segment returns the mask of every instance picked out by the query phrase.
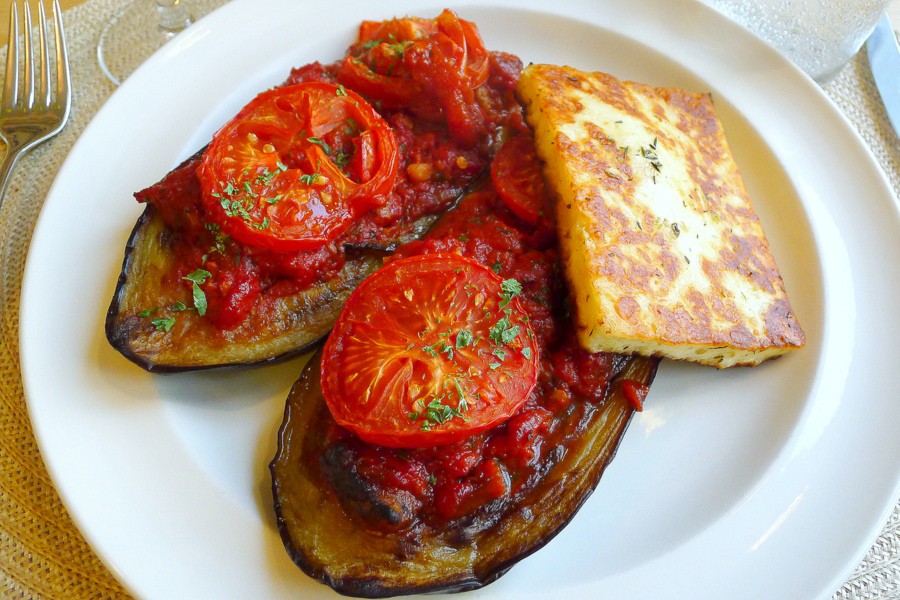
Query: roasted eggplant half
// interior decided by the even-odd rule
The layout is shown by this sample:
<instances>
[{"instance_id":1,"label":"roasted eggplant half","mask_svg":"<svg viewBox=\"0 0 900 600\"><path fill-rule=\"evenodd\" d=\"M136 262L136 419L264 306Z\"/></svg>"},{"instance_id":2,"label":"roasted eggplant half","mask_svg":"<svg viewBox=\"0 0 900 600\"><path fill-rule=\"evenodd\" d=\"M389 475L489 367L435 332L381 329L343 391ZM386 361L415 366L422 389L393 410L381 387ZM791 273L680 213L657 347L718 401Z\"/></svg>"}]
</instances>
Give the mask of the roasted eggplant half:
<instances>
[{"instance_id":1,"label":"roasted eggplant half","mask_svg":"<svg viewBox=\"0 0 900 600\"><path fill-rule=\"evenodd\" d=\"M320 353L315 354L290 392L279 434L277 454L270 465L278 529L291 559L309 576L348 596L377 597L426 592L468 590L485 586L503 575L518 561L544 546L569 522L595 488L613 456L636 408L630 391L636 384L650 386L659 360L640 357L615 357L616 371L601 402L585 402L581 410L571 409L559 424L566 432L546 454L533 485L523 486L523 493L461 519L451 519L440 528L417 523L393 531L367 525L396 514L397 505L357 482L351 465L341 465L340 453L328 438L334 424L320 390ZM332 475L335 468L345 474L342 478Z\"/></svg>"},{"instance_id":2,"label":"roasted eggplant half","mask_svg":"<svg viewBox=\"0 0 900 600\"><path fill-rule=\"evenodd\" d=\"M106 334L110 344L130 360L148 371L169 372L261 363L306 351L328 333L349 293L366 277L381 265L382 257L396 246L421 236L438 216L423 217L405 229L402 235L383 242L383 246L355 246L346 249L346 262L337 273L298 292L260 300L240 326L224 331L193 310L180 310L176 315L163 311L162 307L191 306L190 290L171 274L178 272L179 256L172 236L152 205L148 205L138 220L127 243L122 269L106 318ZM172 320L168 322L156 320L166 316Z\"/></svg>"}]
</instances>

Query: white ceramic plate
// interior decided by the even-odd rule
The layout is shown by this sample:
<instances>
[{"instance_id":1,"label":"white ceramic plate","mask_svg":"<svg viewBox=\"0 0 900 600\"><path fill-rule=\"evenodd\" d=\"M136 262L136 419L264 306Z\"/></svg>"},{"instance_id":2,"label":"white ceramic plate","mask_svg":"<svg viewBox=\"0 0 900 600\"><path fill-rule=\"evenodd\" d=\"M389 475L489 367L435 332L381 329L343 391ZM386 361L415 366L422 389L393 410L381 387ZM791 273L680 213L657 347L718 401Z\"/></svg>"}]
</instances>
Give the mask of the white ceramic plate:
<instances>
[{"instance_id":1,"label":"white ceramic plate","mask_svg":"<svg viewBox=\"0 0 900 600\"><path fill-rule=\"evenodd\" d=\"M153 182L197 148L252 95L284 78L292 65L339 59L361 19L411 14L435 17L445 3L479 24L488 47L515 52L525 60L563 63L659 85L711 90L809 341L807 349L759 368L723 372L689 365L663 364L644 412L634 421L612 466L583 510L555 540L476 596L527 598L603 596L609 598L828 598L862 557L894 502L900 478L900 383L890 350L897 349L900 241L897 205L871 155L813 83L748 33L692 1L612 0L546 3L542 0L503 0L481 3L237 0L201 22L161 51L116 92L84 133L59 174L34 235L24 286L21 339L23 373L31 415L44 458L69 510L99 555L132 591L145 598L265 598L330 596L330 590L308 579L290 562L274 529L268 470L284 399L302 361L248 371L150 376L121 358L104 340L103 321L131 226L141 210L129 194Z\"/></svg>"}]
</instances>

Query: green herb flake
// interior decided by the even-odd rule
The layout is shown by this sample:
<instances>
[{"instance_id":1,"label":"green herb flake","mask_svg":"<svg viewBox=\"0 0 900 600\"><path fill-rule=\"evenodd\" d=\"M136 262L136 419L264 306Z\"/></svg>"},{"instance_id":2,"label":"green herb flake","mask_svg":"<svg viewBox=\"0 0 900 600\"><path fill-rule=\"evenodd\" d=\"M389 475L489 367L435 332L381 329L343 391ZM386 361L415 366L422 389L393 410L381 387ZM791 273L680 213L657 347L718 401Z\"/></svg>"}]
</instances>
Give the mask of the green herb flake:
<instances>
[{"instance_id":1,"label":"green herb flake","mask_svg":"<svg viewBox=\"0 0 900 600\"><path fill-rule=\"evenodd\" d=\"M457 335L456 340L456 349L464 348L468 346L472 343L473 339L473 335L470 331L466 330L460 330Z\"/></svg>"},{"instance_id":2,"label":"green herb flake","mask_svg":"<svg viewBox=\"0 0 900 600\"><path fill-rule=\"evenodd\" d=\"M508 317L504 315L497 322L489 331L489 338L498 344L504 343L504 332L508 330L512 327Z\"/></svg>"},{"instance_id":3,"label":"green herb flake","mask_svg":"<svg viewBox=\"0 0 900 600\"><path fill-rule=\"evenodd\" d=\"M501 309L505 308L513 298L522 292L522 286L516 279L506 279L501 284L501 301L499 305Z\"/></svg>"},{"instance_id":4,"label":"green herb flake","mask_svg":"<svg viewBox=\"0 0 900 600\"><path fill-rule=\"evenodd\" d=\"M433 425L442 425L455 417L464 418L463 414L459 410L444 404L438 399L432 399L426 406L425 415L426 421L423 425L423 430L430 430Z\"/></svg>"},{"instance_id":5,"label":"green herb flake","mask_svg":"<svg viewBox=\"0 0 900 600\"><path fill-rule=\"evenodd\" d=\"M208 307L206 295L200 287L212 274L204 269L197 269L192 273L183 277L183 279L192 282L192 298L194 307L200 316L205 316Z\"/></svg>"},{"instance_id":6,"label":"green herb flake","mask_svg":"<svg viewBox=\"0 0 900 600\"><path fill-rule=\"evenodd\" d=\"M454 356L454 352L453 347L445 342L441 342L440 347L440 351L447 355L448 360L452 360Z\"/></svg>"},{"instance_id":7,"label":"green herb flake","mask_svg":"<svg viewBox=\"0 0 900 600\"><path fill-rule=\"evenodd\" d=\"M459 411L464 411L468 410L468 405L465 392L462 387L458 379L454 378L453 381L454 385L458 398L459 402L457 407Z\"/></svg>"},{"instance_id":8,"label":"green herb flake","mask_svg":"<svg viewBox=\"0 0 900 600\"><path fill-rule=\"evenodd\" d=\"M319 176L319 173L313 173L309 174L300 175L299 180L306 185L313 185L316 180Z\"/></svg>"},{"instance_id":9,"label":"green herb flake","mask_svg":"<svg viewBox=\"0 0 900 600\"><path fill-rule=\"evenodd\" d=\"M157 318L152 320L151 322L157 331L161 331L166 332L170 331L174 325L176 320L173 316L168 318Z\"/></svg>"},{"instance_id":10,"label":"green herb flake","mask_svg":"<svg viewBox=\"0 0 900 600\"><path fill-rule=\"evenodd\" d=\"M307 141L320 147L327 155L331 155L333 152L332 148L328 144L322 140L316 137L306 137Z\"/></svg>"},{"instance_id":11,"label":"green herb flake","mask_svg":"<svg viewBox=\"0 0 900 600\"><path fill-rule=\"evenodd\" d=\"M519 326L513 326L502 331L501 335L501 339L504 344L508 344L512 342L518 335L520 331Z\"/></svg>"},{"instance_id":12,"label":"green herb flake","mask_svg":"<svg viewBox=\"0 0 900 600\"><path fill-rule=\"evenodd\" d=\"M211 273L203 269L197 269L192 273L183 277L183 279L190 281L197 284L203 284L207 279L211 277Z\"/></svg>"},{"instance_id":13,"label":"green herb flake","mask_svg":"<svg viewBox=\"0 0 900 600\"><path fill-rule=\"evenodd\" d=\"M332 157L332 162L342 171L349 163L353 155L339 151Z\"/></svg>"},{"instance_id":14,"label":"green herb flake","mask_svg":"<svg viewBox=\"0 0 900 600\"><path fill-rule=\"evenodd\" d=\"M207 299L205 294L198 284L194 283L192 287L192 298L194 306L199 316L205 316L208 307Z\"/></svg>"}]
</instances>

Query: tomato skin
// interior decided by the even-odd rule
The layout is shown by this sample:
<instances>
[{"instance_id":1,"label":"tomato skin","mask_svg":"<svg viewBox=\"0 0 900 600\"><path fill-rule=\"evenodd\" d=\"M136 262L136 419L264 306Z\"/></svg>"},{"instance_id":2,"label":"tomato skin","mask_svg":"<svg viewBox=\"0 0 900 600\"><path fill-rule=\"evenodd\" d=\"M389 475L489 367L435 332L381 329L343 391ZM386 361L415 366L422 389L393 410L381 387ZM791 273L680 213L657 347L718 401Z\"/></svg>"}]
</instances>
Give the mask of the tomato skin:
<instances>
[{"instance_id":1,"label":"tomato skin","mask_svg":"<svg viewBox=\"0 0 900 600\"><path fill-rule=\"evenodd\" d=\"M407 107L421 116L435 120L446 120L454 138L469 144L477 143L478 136L486 133L485 114L476 101L475 90L487 81L490 69L489 55L475 25L459 18L454 12L445 9L436 19L407 18L378 22L364 22L360 28L358 40L350 49L338 72L338 80L388 109Z\"/></svg>"},{"instance_id":2,"label":"tomato skin","mask_svg":"<svg viewBox=\"0 0 900 600\"><path fill-rule=\"evenodd\" d=\"M204 154L197 172L202 188L202 204L209 217L226 233L247 246L283 252L311 250L330 242L344 232L356 217L383 203L393 187L398 167L397 144L390 127L360 96L337 85L319 82L307 82L265 91L244 107L235 118L218 131Z\"/></svg>"},{"instance_id":3,"label":"tomato skin","mask_svg":"<svg viewBox=\"0 0 900 600\"><path fill-rule=\"evenodd\" d=\"M534 226L546 221L546 216L549 212L549 205L541 165L535 150L533 137L528 133L521 133L506 141L496 154L491 165L491 179L498 193L511 212L530 225Z\"/></svg>"},{"instance_id":4,"label":"tomato skin","mask_svg":"<svg viewBox=\"0 0 900 600\"><path fill-rule=\"evenodd\" d=\"M539 346L518 299L507 292L509 284L483 265L454 254L430 254L394 260L364 281L351 295L325 346L321 369L323 395L336 421L367 442L396 447L418 447L450 444L490 428L510 418L527 399L538 378Z\"/></svg>"}]
</instances>

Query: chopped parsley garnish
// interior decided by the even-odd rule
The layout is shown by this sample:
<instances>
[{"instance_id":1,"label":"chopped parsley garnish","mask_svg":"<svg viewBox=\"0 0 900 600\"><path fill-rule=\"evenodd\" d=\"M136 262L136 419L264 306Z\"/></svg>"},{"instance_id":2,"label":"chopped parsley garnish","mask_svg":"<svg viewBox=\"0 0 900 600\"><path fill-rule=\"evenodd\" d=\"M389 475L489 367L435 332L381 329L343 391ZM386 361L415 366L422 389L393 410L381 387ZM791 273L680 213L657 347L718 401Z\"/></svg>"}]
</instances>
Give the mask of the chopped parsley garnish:
<instances>
[{"instance_id":1,"label":"chopped parsley garnish","mask_svg":"<svg viewBox=\"0 0 900 600\"><path fill-rule=\"evenodd\" d=\"M171 317L167 318L156 318L151 321L152 325L156 328L157 331L162 331L167 332L171 330L174 325L176 321L175 317Z\"/></svg>"},{"instance_id":2,"label":"chopped parsley garnish","mask_svg":"<svg viewBox=\"0 0 900 600\"><path fill-rule=\"evenodd\" d=\"M443 340L440 344L440 351L447 355L448 360L452 360L454 356L454 348L445 342Z\"/></svg>"},{"instance_id":3,"label":"chopped parsley garnish","mask_svg":"<svg viewBox=\"0 0 900 600\"><path fill-rule=\"evenodd\" d=\"M506 279L501 284L501 293L502 291L500 306L501 309L505 308L513 298L522 292L522 286L516 279Z\"/></svg>"},{"instance_id":4,"label":"chopped parsley garnish","mask_svg":"<svg viewBox=\"0 0 900 600\"><path fill-rule=\"evenodd\" d=\"M244 204L239 200L231 200L227 198L221 198L220 204L224 210L226 215L230 217L239 217L246 221L250 221L252 218Z\"/></svg>"},{"instance_id":5,"label":"chopped parsley garnish","mask_svg":"<svg viewBox=\"0 0 900 600\"><path fill-rule=\"evenodd\" d=\"M349 162L353 155L339 151L332 157L332 162L342 170L349 164Z\"/></svg>"},{"instance_id":6,"label":"chopped parsley garnish","mask_svg":"<svg viewBox=\"0 0 900 600\"><path fill-rule=\"evenodd\" d=\"M306 138L309 142L318 146L328 155L331 155L333 152L332 148L324 141L316 137L311 137Z\"/></svg>"},{"instance_id":7,"label":"chopped parsley garnish","mask_svg":"<svg viewBox=\"0 0 900 600\"><path fill-rule=\"evenodd\" d=\"M504 331L511 327L508 317L504 315L497 322L489 331L489 337L498 344L502 344L502 335Z\"/></svg>"},{"instance_id":8,"label":"chopped parsley garnish","mask_svg":"<svg viewBox=\"0 0 900 600\"><path fill-rule=\"evenodd\" d=\"M411 40L389 44L390 50L398 57L402 57L405 53L406 49L414 42Z\"/></svg>"},{"instance_id":9,"label":"chopped parsley garnish","mask_svg":"<svg viewBox=\"0 0 900 600\"><path fill-rule=\"evenodd\" d=\"M256 181L264 185L269 185L273 180L283 170L279 169L278 171L269 171L268 169L264 169L263 172L256 176ZM249 184L245 182L245 190Z\"/></svg>"},{"instance_id":10,"label":"chopped parsley garnish","mask_svg":"<svg viewBox=\"0 0 900 600\"><path fill-rule=\"evenodd\" d=\"M432 427L446 423L455 417L466 419L459 409L443 404L440 399L433 399L424 407L422 412L413 412L409 413L412 420L416 420L420 417L425 418L420 428L424 431L429 431Z\"/></svg>"},{"instance_id":11,"label":"chopped parsley garnish","mask_svg":"<svg viewBox=\"0 0 900 600\"><path fill-rule=\"evenodd\" d=\"M211 276L210 272L203 269L198 269L190 274L183 277L183 279L190 281L194 283L201 284L205 282Z\"/></svg>"},{"instance_id":12,"label":"chopped parsley garnish","mask_svg":"<svg viewBox=\"0 0 900 600\"><path fill-rule=\"evenodd\" d=\"M468 346L472 343L473 339L473 335L470 331L466 330L460 330L457 335L456 340L456 348L464 348Z\"/></svg>"},{"instance_id":13,"label":"chopped parsley garnish","mask_svg":"<svg viewBox=\"0 0 900 600\"><path fill-rule=\"evenodd\" d=\"M225 252L225 244L229 236L222 234L218 225L214 223L208 222L204 224L205 229L212 233L214 237L214 245L209 250L210 253L215 252L222 254Z\"/></svg>"},{"instance_id":14,"label":"chopped parsley garnish","mask_svg":"<svg viewBox=\"0 0 900 600\"><path fill-rule=\"evenodd\" d=\"M200 287L212 274L204 269L197 269L192 273L183 277L183 279L192 282L192 298L194 307L200 316L205 316L208 307L206 295Z\"/></svg>"}]
</instances>

